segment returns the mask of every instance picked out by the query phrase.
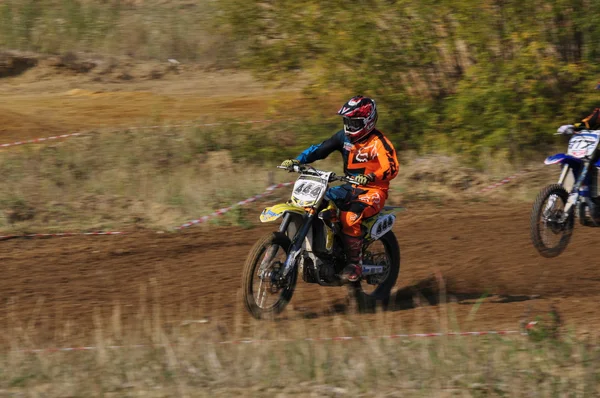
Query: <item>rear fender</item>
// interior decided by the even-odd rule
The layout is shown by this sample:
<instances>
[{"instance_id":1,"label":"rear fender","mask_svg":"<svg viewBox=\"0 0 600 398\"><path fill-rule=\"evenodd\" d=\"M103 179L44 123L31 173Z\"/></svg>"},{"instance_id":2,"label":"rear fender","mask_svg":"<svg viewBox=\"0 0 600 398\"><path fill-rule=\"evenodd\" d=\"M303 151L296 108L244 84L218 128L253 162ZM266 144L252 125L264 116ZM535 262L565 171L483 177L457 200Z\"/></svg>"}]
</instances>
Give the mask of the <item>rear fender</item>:
<instances>
[{"instance_id":1,"label":"rear fender","mask_svg":"<svg viewBox=\"0 0 600 398\"><path fill-rule=\"evenodd\" d=\"M286 213L295 213L301 215L303 215L307 212L302 208L285 203L281 203L264 209L260 216L260 221L264 223L268 222L272 222L278 219Z\"/></svg>"},{"instance_id":2,"label":"rear fender","mask_svg":"<svg viewBox=\"0 0 600 398\"><path fill-rule=\"evenodd\" d=\"M384 209L376 215L365 220L363 224L367 232L365 239L368 240L376 240L382 237L386 233L392 230L394 224L396 219L395 213L400 210L405 210L399 207L395 208L391 207L384 207Z\"/></svg>"}]
</instances>

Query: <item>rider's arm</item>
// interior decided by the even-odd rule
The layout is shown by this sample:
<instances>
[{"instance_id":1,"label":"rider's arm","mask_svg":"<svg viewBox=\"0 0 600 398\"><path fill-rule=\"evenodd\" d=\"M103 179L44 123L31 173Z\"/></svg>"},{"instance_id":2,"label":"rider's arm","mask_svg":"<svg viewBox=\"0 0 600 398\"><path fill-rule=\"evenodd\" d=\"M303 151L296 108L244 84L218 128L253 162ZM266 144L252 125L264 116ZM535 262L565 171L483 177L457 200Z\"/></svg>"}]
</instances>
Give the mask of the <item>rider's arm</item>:
<instances>
[{"instance_id":1,"label":"rider's arm","mask_svg":"<svg viewBox=\"0 0 600 398\"><path fill-rule=\"evenodd\" d=\"M582 120L582 121L583 122L574 124L575 130L590 129L596 129L599 127L600 121L600 108L596 108L589 116Z\"/></svg>"},{"instance_id":2,"label":"rider's arm","mask_svg":"<svg viewBox=\"0 0 600 398\"><path fill-rule=\"evenodd\" d=\"M389 140L380 133L378 133L377 151L378 153L377 158L381 167L376 171L370 174L374 181L389 181L396 177L398 170L398 162L395 149Z\"/></svg>"},{"instance_id":3,"label":"rider's arm","mask_svg":"<svg viewBox=\"0 0 600 398\"><path fill-rule=\"evenodd\" d=\"M302 152L296 159L300 161L302 164L306 164L314 162L314 161L324 159L328 156L333 152L337 150L342 150L344 133L342 130L318 145L313 145Z\"/></svg>"}]
</instances>

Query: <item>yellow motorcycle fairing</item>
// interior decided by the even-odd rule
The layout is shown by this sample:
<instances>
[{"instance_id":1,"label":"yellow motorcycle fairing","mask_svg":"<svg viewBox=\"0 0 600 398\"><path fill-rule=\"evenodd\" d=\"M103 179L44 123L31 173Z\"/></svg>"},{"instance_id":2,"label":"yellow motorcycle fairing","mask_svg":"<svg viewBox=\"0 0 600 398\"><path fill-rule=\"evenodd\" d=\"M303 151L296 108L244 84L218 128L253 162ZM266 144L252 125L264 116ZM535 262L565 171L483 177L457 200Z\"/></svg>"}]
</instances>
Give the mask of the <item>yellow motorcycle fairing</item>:
<instances>
[{"instance_id":1,"label":"yellow motorcycle fairing","mask_svg":"<svg viewBox=\"0 0 600 398\"><path fill-rule=\"evenodd\" d=\"M278 219L287 212L297 213L295 214L303 215L306 213L305 209L286 203L281 203L264 209L260 216L260 221L264 223L274 221Z\"/></svg>"}]
</instances>

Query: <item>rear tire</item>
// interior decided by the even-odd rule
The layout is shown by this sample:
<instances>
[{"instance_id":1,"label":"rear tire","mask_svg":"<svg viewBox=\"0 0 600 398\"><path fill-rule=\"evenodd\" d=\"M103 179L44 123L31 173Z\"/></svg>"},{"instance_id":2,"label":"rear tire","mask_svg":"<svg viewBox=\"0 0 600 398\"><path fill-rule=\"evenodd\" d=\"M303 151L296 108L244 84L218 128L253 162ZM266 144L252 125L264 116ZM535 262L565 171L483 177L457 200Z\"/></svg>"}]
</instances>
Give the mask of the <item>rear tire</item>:
<instances>
[{"instance_id":1,"label":"rear tire","mask_svg":"<svg viewBox=\"0 0 600 398\"><path fill-rule=\"evenodd\" d=\"M395 285L400 271L400 250L398 242L394 233L390 230L378 240L370 243L364 250L368 251L370 245L380 242L383 244L389 265L389 270L384 280L379 283L371 293L364 290L363 285L367 282L363 281L356 282L349 285L349 292L352 299L356 300L359 310L363 310L374 309L377 301L381 301L385 308L388 304L391 291ZM366 258L367 262L370 259Z\"/></svg>"},{"instance_id":2,"label":"rear tire","mask_svg":"<svg viewBox=\"0 0 600 398\"><path fill-rule=\"evenodd\" d=\"M293 270L285 287L277 287L272 284L270 278L259 277L261 263L267 260L263 257L268 254L268 248L274 248L275 252L269 260L265 264L265 273L276 272L282 267L289 252L291 244L289 239L285 234L278 232L274 232L269 234L258 240L251 250L245 262L242 280L244 302L247 309L254 318L261 319L272 317L281 312L292 298L295 288L297 277L297 269ZM272 297L276 295L274 304L266 305L265 300L268 295ZM279 260L276 256L281 253ZM255 282L258 282L258 286L255 286Z\"/></svg>"},{"instance_id":3,"label":"rear tire","mask_svg":"<svg viewBox=\"0 0 600 398\"><path fill-rule=\"evenodd\" d=\"M555 220L563 215L563 211L568 199L569 195L565 189L559 184L553 184L544 188L538 195L533 206L530 218L530 232L532 241L534 246L543 257L551 258L560 255L565 249L570 241L574 226L574 207L570 210L570 214L565 222L561 224L553 220ZM554 198L553 203L549 203L550 198Z\"/></svg>"}]
</instances>

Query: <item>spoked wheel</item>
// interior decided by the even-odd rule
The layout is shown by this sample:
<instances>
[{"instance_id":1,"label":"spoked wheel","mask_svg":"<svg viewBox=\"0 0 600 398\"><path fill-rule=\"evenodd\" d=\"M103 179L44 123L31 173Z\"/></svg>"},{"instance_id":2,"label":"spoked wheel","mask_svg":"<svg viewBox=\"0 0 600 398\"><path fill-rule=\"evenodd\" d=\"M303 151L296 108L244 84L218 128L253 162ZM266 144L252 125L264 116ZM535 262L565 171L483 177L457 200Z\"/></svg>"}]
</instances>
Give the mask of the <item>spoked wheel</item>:
<instances>
[{"instance_id":1,"label":"spoked wheel","mask_svg":"<svg viewBox=\"0 0 600 398\"><path fill-rule=\"evenodd\" d=\"M266 318L280 313L291 299L294 291L297 277L297 270L293 270L286 280L282 280L281 275L283 268L291 243L287 236L279 232L275 232L265 236L256 243L250 253L245 263L243 277L243 291L245 304L249 312L257 319Z\"/></svg>"},{"instance_id":2,"label":"spoked wheel","mask_svg":"<svg viewBox=\"0 0 600 398\"><path fill-rule=\"evenodd\" d=\"M371 307L378 300L382 300L385 306L398 277L400 268L400 251L398 243L394 234L391 230L378 240L370 243L364 248L363 255L363 263L368 265L383 266L383 272L371 275L364 275L361 281L351 284L351 292L357 300L360 308L364 306Z\"/></svg>"},{"instance_id":3,"label":"spoked wheel","mask_svg":"<svg viewBox=\"0 0 600 398\"><path fill-rule=\"evenodd\" d=\"M536 199L532 211L530 221L530 227L531 237L534 246L542 256L550 258L560 255L568 245L572 235L574 224L573 209L566 220L562 220L565 208L569 195L561 185L554 184L548 186L541 191Z\"/></svg>"}]
</instances>

